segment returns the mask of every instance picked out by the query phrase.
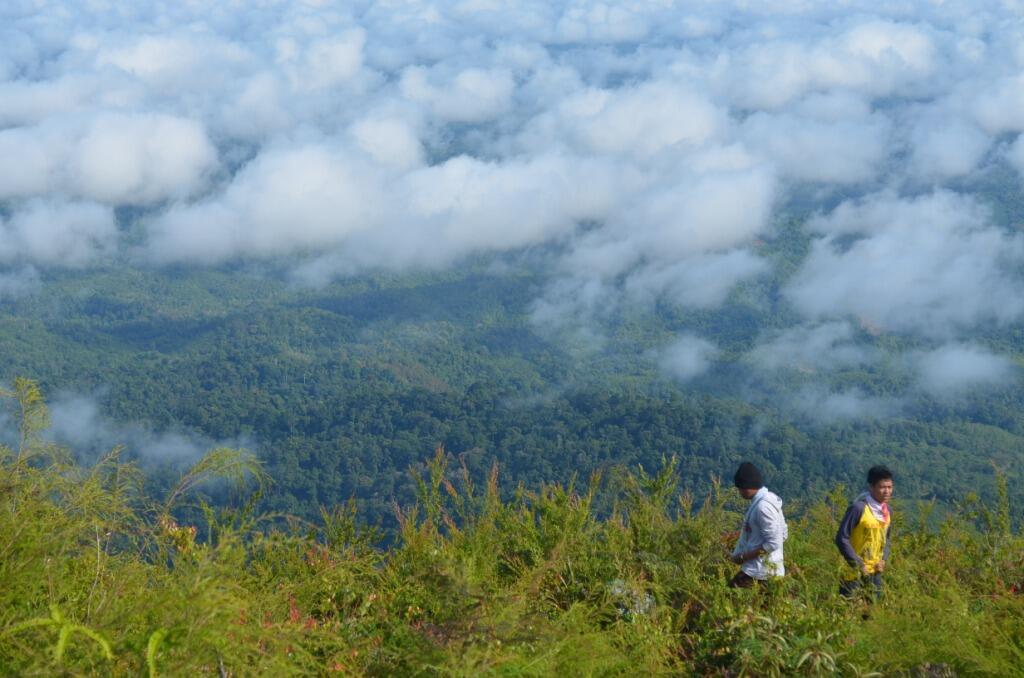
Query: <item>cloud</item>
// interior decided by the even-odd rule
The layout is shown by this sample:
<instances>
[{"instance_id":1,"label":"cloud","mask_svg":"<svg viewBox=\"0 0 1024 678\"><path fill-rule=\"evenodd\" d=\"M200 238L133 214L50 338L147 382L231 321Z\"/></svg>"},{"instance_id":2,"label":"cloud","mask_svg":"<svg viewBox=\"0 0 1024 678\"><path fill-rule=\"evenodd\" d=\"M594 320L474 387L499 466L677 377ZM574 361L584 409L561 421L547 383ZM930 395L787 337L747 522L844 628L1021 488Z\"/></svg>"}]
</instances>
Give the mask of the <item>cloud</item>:
<instances>
[{"instance_id":1,"label":"cloud","mask_svg":"<svg viewBox=\"0 0 1024 678\"><path fill-rule=\"evenodd\" d=\"M499 163L462 156L400 174L375 162L363 152L327 141L296 146L285 145L265 151L239 171L224 193L194 204L177 206L150 224L152 255L160 260L222 262L241 255L268 259L284 255L317 253L326 270L352 272L366 269L439 266L474 253L508 251L557 239L571 233L581 221L598 218L608 211L608 195L614 194L614 175L606 163L553 155Z\"/></svg>"},{"instance_id":2,"label":"cloud","mask_svg":"<svg viewBox=\"0 0 1024 678\"><path fill-rule=\"evenodd\" d=\"M846 321L835 321L799 326L773 333L768 340L761 343L746 357L759 367L770 370L795 369L811 372L819 370L827 370L869 363L874 359L874 351L858 344L853 327Z\"/></svg>"},{"instance_id":3,"label":"cloud","mask_svg":"<svg viewBox=\"0 0 1024 678\"><path fill-rule=\"evenodd\" d=\"M37 270L32 266L24 266L14 270L0 272L0 299L11 298L18 298L33 293L41 287L41 281Z\"/></svg>"},{"instance_id":4,"label":"cloud","mask_svg":"<svg viewBox=\"0 0 1024 678\"><path fill-rule=\"evenodd\" d=\"M1023 31L1011 5L955 6L951 3L675 3L473 0L366 3L136 3L100 12L87 2L7 2L0 11L0 261L17 272L119 260L144 267L186 262L211 266L248 259L283 261L297 279L314 285L369 271L442 268L473 258L523 254L544 262L545 284L531 307L534 320L546 326L584 326L596 337L604 320L627 308L716 309L741 283L771 279L781 258L759 245L794 207L819 216L793 226L813 242L780 292L801 318L765 339L749 358L771 370L794 364L829 370L872 358L855 351L854 325L955 342L980 327L1020 320L1021 236L995 228L982 206L994 196L969 194L998 159L1024 171ZM118 238L114 213L138 215L130 238Z\"/></svg>"},{"instance_id":5,"label":"cloud","mask_svg":"<svg viewBox=\"0 0 1024 678\"><path fill-rule=\"evenodd\" d=\"M757 163L752 157L731 147L709 149L687 155L687 162L663 167L660 173L638 176L599 226L576 235L569 242L568 251L557 264L558 275L534 306L534 319L544 324L571 325L612 314L625 302L651 305L658 300L682 307L709 308L721 304L736 284L766 272L768 266L748 249L767 228L776 193L776 179L770 168Z\"/></svg>"},{"instance_id":6,"label":"cloud","mask_svg":"<svg viewBox=\"0 0 1024 678\"><path fill-rule=\"evenodd\" d=\"M970 107L975 118L985 131L993 135L1008 132L1024 132L1024 75L1014 75L1000 78L994 82L984 83Z\"/></svg>"},{"instance_id":7,"label":"cloud","mask_svg":"<svg viewBox=\"0 0 1024 678\"><path fill-rule=\"evenodd\" d=\"M973 123L960 117L945 115L937 112L921 115L910 135L911 156L909 166L911 175L919 179L938 181L968 175L976 168L992 143L991 139Z\"/></svg>"},{"instance_id":8,"label":"cloud","mask_svg":"<svg viewBox=\"0 0 1024 678\"><path fill-rule=\"evenodd\" d=\"M761 112L753 114L744 122L743 133L747 145L775 162L785 176L799 181L844 184L869 181L882 173L887 156L889 123L881 116L871 114L855 115L859 106L853 105L854 114L832 119L813 114L785 113L774 114Z\"/></svg>"},{"instance_id":9,"label":"cloud","mask_svg":"<svg viewBox=\"0 0 1024 678\"><path fill-rule=\"evenodd\" d=\"M1024 135L1019 135L1009 148L1007 153L1007 157L1010 162L1024 178Z\"/></svg>"},{"instance_id":10,"label":"cloud","mask_svg":"<svg viewBox=\"0 0 1024 678\"><path fill-rule=\"evenodd\" d=\"M166 94L186 92L222 85L252 58L243 46L207 33L194 33L171 27L163 32L149 32L136 36L109 35L77 36L73 46L89 54L92 68L96 72L120 72L159 92Z\"/></svg>"},{"instance_id":11,"label":"cloud","mask_svg":"<svg viewBox=\"0 0 1024 678\"><path fill-rule=\"evenodd\" d=\"M755 164L746 165L699 167L702 156L689 159L697 168L673 168L650 188L630 201L611 227L618 236L628 235L645 255L660 259L666 259L747 245L766 228L776 194L775 176L768 167Z\"/></svg>"},{"instance_id":12,"label":"cloud","mask_svg":"<svg viewBox=\"0 0 1024 678\"><path fill-rule=\"evenodd\" d=\"M378 115L370 115L354 122L349 131L359 149L372 157L374 161L384 166L408 170L424 164L424 148L415 128L412 124L398 117L390 117Z\"/></svg>"},{"instance_id":13,"label":"cloud","mask_svg":"<svg viewBox=\"0 0 1024 678\"><path fill-rule=\"evenodd\" d=\"M690 335L682 335L659 352L658 359L659 364L664 371L673 378L683 381L689 380L707 371L718 353L718 349L711 343L698 337Z\"/></svg>"},{"instance_id":14,"label":"cloud","mask_svg":"<svg viewBox=\"0 0 1024 678\"><path fill-rule=\"evenodd\" d=\"M911 362L917 373L919 386L926 392L937 398L955 398L974 388L994 387L1007 384L1019 375L1016 366L1007 358L970 344L948 344L930 351L920 351L911 355Z\"/></svg>"},{"instance_id":15,"label":"cloud","mask_svg":"<svg viewBox=\"0 0 1024 678\"><path fill-rule=\"evenodd\" d=\"M643 266L632 272L624 279L623 288L625 299L634 304L649 305L663 299L675 305L696 308L713 308L722 304L732 289L739 283L768 272L768 264L748 250L733 250L725 253L713 253Z\"/></svg>"},{"instance_id":16,"label":"cloud","mask_svg":"<svg viewBox=\"0 0 1024 678\"><path fill-rule=\"evenodd\" d=\"M159 261L194 261L216 263L242 256L269 257L313 250L337 244L353 233L372 226L380 205L385 203L376 169L355 155L323 143L283 144L267 149L239 171L224 192L196 203L176 205L150 225L151 240L148 247Z\"/></svg>"},{"instance_id":17,"label":"cloud","mask_svg":"<svg viewBox=\"0 0 1024 678\"><path fill-rule=\"evenodd\" d=\"M802 389L791 397L781 399L783 406L790 407L803 416L820 424L830 424L847 420L882 419L898 415L903 405L898 399L872 396L856 388L835 392L822 387L809 386Z\"/></svg>"},{"instance_id":18,"label":"cloud","mask_svg":"<svg viewBox=\"0 0 1024 678\"><path fill-rule=\"evenodd\" d=\"M36 199L23 204L7 219L0 218L0 262L81 267L112 254L117 244L117 230L112 208L92 203L57 201L46 201Z\"/></svg>"},{"instance_id":19,"label":"cloud","mask_svg":"<svg viewBox=\"0 0 1024 678\"><path fill-rule=\"evenodd\" d=\"M184 465L195 462L207 451L216 447L252 447L252 441L215 441L198 434L184 431L155 431L146 425L118 422L104 415L95 399L79 394L61 393L50 402L51 426L45 435L55 442L68 447L81 458L92 459L120 445L130 454L135 455L145 463L157 464Z\"/></svg>"},{"instance_id":20,"label":"cloud","mask_svg":"<svg viewBox=\"0 0 1024 678\"><path fill-rule=\"evenodd\" d=\"M572 3L559 18L556 28L559 38L566 42L587 42L592 40L611 42L638 42L648 36L651 29L650 18L637 8L626 5L599 3L588 5L581 3Z\"/></svg>"},{"instance_id":21,"label":"cloud","mask_svg":"<svg viewBox=\"0 0 1024 678\"><path fill-rule=\"evenodd\" d=\"M35 81L11 80L0 83L0 127L9 127L30 125L59 114L72 111L84 105L99 94L98 90L102 85L102 81L94 75L76 74L66 75L47 81Z\"/></svg>"},{"instance_id":22,"label":"cloud","mask_svg":"<svg viewBox=\"0 0 1024 678\"><path fill-rule=\"evenodd\" d=\"M205 175L213 169L216 161L215 151L201 126L194 121L162 115L129 116L111 115L97 118L91 122L71 156L71 184L75 193L109 204L147 204L169 198L188 196L201 187Z\"/></svg>"},{"instance_id":23,"label":"cloud","mask_svg":"<svg viewBox=\"0 0 1024 678\"><path fill-rule=\"evenodd\" d=\"M1019 235L1006 233L988 224L988 213L972 198L943 190L913 198L900 198L890 193L878 194L847 202L814 221L811 228L824 235L813 243L810 253L784 293L805 317L821 319L853 316L874 327L897 332L914 332L929 336L951 336L983 323L1008 323L1020 317L1024 309L1017 270L1024 257L1024 242Z\"/></svg>"},{"instance_id":24,"label":"cloud","mask_svg":"<svg viewBox=\"0 0 1024 678\"><path fill-rule=\"evenodd\" d=\"M278 62L284 61L287 65L286 73L295 86L315 90L330 88L349 81L359 74L363 64L363 50L366 40L366 32L360 28L354 28L335 36L327 36L316 39L300 46L294 41L286 40L278 43Z\"/></svg>"},{"instance_id":25,"label":"cloud","mask_svg":"<svg viewBox=\"0 0 1024 678\"><path fill-rule=\"evenodd\" d=\"M727 114L689 82L653 81L639 85L623 87L616 90L585 88L562 101L550 116L542 116L532 124L554 126L547 134L571 139L577 148L586 152L649 156L664 150L684 151L699 147L720 136L726 129L728 122Z\"/></svg>"},{"instance_id":26,"label":"cloud","mask_svg":"<svg viewBox=\"0 0 1024 678\"><path fill-rule=\"evenodd\" d=\"M887 97L907 87L916 89L928 85L941 62L936 40L925 27L918 24L852 15L838 19L839 25L810 21L802 25L797 21L788 33L781 26L766 22L764 33L746 34L747 44L741 48L724 51L717 61L717 83L734 102L749 110L774 110L785 106L810 93L822 93L840 89L857 92L876 97Z\"/></svg>"},{"instance_id":27,"label":"cloud","mask_svg":"<svg viewBox=\"0 0 1024 678\"><path fill-rule=\"evenodd\" d=\"M511 72L501 69L466 68L449 77L436 75L424 67L412 66L403 71L399 85L402 95L413 102L425 105L434 116L446 122L459 122L478 123L493 119L508 110L515 85Z\"/></svg>"},{"instance_id":28,"label":"cloud","mask_svg":"<svg viewBox=\"0 0 1024 678\"><path fill-rule=\"evenodd\" d=\"M32 127L19 127L0 131L0 155L8 159L21 158L21 163L7 162L0 169L0 199L63 196L100 202L110 205L146 205L172 198L187 197L204 186L206 178L217 164L216 151L200 123L191 120L160 114L128 114L104 112L82 117L55 117Z\"/></svg>"}]
</instances>

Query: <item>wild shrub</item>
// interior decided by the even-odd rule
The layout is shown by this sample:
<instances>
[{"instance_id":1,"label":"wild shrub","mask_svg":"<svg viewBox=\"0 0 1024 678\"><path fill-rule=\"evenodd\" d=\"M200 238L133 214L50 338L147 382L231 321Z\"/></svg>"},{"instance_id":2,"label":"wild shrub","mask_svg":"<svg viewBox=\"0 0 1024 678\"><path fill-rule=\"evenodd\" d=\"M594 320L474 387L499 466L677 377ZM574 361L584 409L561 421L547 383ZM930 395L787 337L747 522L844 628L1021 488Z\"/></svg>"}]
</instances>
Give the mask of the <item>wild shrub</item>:
<instances>
[{"instance_id":1,"label":"wild shrub","mask_svg":"<svg viewBox=\"0 0 1024 678\"><path fill-rule=\"evenodd\" d=\"M971 496L939 518L933 505L896 504L895 542L883 597L876 603L843 600L836 591L843 564L831 542L849 495L842 487L815 501L788 503L787 577L752 592L729 590L724 584L736 568L726 559L744 507L732 492L714 485L704 498L678 494L675 459L667 459L659 471L619 470L611 485L591 477L584 492L574 484L519 488L510 500L501 500L497 468L479 484L439 448L416 478L418 502L394 509L401 529L389 539L359 522L355 504L324 508L317 524L255 510L268 482L254 457L238 450L216 449L189 469L163 498L145 496L140 472L115 450L87 469L73 463L67 453L40 438L48 420L43 398L32 381L19 380L7 396L20 420L17 448L0 448L0 673L7 675L519 675L1015 675L1024 664L1024 541L1014 527L1004 480L996 473L997 502L989 507ZM203 501L202 487L211 478L227 479L250 494L236 506L214 507ZM595 500L608 485L615 495Z\"/></svg>"}]
</instances>

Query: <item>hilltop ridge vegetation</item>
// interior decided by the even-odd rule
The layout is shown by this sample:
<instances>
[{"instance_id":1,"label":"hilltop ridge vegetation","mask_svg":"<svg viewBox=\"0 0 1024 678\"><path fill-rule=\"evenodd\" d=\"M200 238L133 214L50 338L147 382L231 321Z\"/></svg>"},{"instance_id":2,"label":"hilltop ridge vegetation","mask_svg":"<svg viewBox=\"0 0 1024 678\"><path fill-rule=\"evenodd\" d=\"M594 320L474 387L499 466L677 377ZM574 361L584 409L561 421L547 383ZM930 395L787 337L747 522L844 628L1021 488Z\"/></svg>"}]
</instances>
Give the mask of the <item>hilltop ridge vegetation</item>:
<instances>
[{"instance_id":1,"label":"hilltop ridge vegetation","mask_svg":"<svg viewBox=\"0 0 1024 678\"><path fill-rule=\"evenodd\" d=\"M992 507L970 496L935 526L927 504L897 503L896 536L884 600L872 606L840 600L835 591L841 563L831 539L849 495L841 486L820 499L787 503L791 535L786 544L788 577L760 592L727 590L729 533L738 522L741 508L731 492L713 485L705 498L678 492L679 468L670 458L657 471L619 470L580 486L547 484L502 498L496 466L482 484L440 448L413 477L417 499L394 510L399 529L389 544L358 518L354 504L324 507L316 521L255 511L267 474L251 456L236 450L216 449L183 474L162 498L144 493L139 470L112 452L90 467L76 465L66 451L40 438L49 415L36 383L19 379L11 393L20 424L18 443L0 451L0 670L5 675L637 675L1015 675L1024 664L1024 540L1014 525L1005 478L999 477ZM212 507L203 498L211 480L235 498ZM607 516L594 510L600 493L609 494Z\"/></svg>"}]
</instances>

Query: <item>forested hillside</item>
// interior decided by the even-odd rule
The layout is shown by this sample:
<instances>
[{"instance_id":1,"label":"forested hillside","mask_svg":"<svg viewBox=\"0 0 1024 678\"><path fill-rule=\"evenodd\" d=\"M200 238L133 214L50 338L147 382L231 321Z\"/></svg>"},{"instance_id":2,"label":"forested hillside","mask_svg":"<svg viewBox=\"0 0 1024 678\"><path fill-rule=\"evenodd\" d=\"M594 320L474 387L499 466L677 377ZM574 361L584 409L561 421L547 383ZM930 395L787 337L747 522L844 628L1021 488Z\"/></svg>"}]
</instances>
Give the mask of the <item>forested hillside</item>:
<instances>
[{"instance_id":1,"label":"forested hillside","mask_svg":"<svg viewBox=\"0 0 1024 678\"><path fill-rule=\"evenodd\" d=\"M381 675L808 675L1005 676L1019 674L1024 658L1024 541L1012 524L1004 478L995 481L997 499L990 507L966 496L954 516L930 526L931 505L899 500L885 596L877 603L841 599L835 592L842 563L831 540L850 492L837 486L825 499L788 504L787 577L759 590L729 590L724 583L734 567L725 559L742 509L732 489L712 486L707 495L677 494L678 469L672 459L653 472L619 470L582 487L547 483L503 501L498 467L480 485L440 449L415 479L415 502L393 508L399 531L386 550L377 532L358 519L354 504L327 506L314 522L255 511L254 494L266 485L266 472L253 457L229 449L214 450L178 477L164 495L155 498L142 491L139 470L112 453L88 469L70 462L65 451L38 438L48 419L45 405L32 382L20 381L15 392L21 441L0 453L0 675ZM212 482L229 483L235 499L222 508L208 506L196 491ZM180 523L174 516L191 505L195 519ZM595 506L602 501L611 509L600 516Z\"/></svg>"},{"instance_id":2,"label":"forested hillside","mask_svg":"<svg viewBox=\"0 0 1024 678\"><path fill-rule=\"evenodd\" d=\"M368 277L320 289L298 288L270 270L142 270L126 268L58 273L35 295L0 302L0 380L33 376L56 403L57 431L86 463L115 444L126 444L158 493L204 447L218 443L252 448L275 481L263 497L263 508L310 517L323 505L358 498L364 518L393 527L389 503L413 497L407 470L423 462L425 450L441 444L481 479L495 460L503 468L503 489L579 479L610 465L655 467L664 455L678 455L683 487L701 492L747 457L765 466L772 485L788 497L818 496L837 482L858 484L866 466L883 461L896 468L904 497L937 499L947 507L969 489L989 492L993 463L1009 475L1013 497L1022 499L1021 468L1024 458L1024 396L1018 388L987 387L946 400L919 393L906 398L909 376L899 361L911 338L861 331L859 345L885 356L874 366L822 371L795 361L766 372L749 358L759 338L790 321L784 300L771 301L780 279L767 279L736 289L721 310L684 312L677 309L625 309L607 323L601 341L532 322L531 306L545 278L534 265L497 274L484 263L458 273ZM681 383L666 375L654 352L672 333L696 328L719 343L724 353L708 373ZM820 389L850 389L890 405L886 412L838 414ZM1016 354L1024 344L1018 326L994 328L984 340ZM800 254L799 237L784 230L765 250L782 261ZM60 406L70 395L88 400L100 414L86 423ZM196 440L185 452L149 441L171 432ZM121 421L144 427L146 434L119 441L114 431Z\"/></svg>"}]
</instances>

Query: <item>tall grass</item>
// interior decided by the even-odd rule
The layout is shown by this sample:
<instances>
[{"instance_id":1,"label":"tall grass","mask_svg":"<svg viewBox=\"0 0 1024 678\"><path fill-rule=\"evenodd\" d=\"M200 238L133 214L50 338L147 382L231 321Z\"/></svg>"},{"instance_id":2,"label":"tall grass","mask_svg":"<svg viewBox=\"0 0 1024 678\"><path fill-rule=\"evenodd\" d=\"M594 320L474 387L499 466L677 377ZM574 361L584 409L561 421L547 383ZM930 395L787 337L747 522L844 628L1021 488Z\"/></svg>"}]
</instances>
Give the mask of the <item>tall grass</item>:
<instances>
[{"instance_id":1,"label":"tall grass","mask_svg":"<svg viewBox=\"0 0 1024 678\"><path fill-rule=\"evenodd\" d=\"M325 508L318 526L259 517L253 500L234 508L176 513L181 504L201 503L196 488L212 477L226 477L258 494L265 479L254 458L238 451L218 449L196 464L163 499L144 496L139 472L114 452L87 469L38 437L48 418L35 384L21 380L7 396L22 415L18 449L0 449L0 672L6 675L231 675L751 675L1020 675L1024 660L1024 540L1012 529L1006 491L995 507L986 507L972 497L935 527L926 506L897 505L896 537L885 596L876 604L843 601L835 594L842 563L831 541L848 496L843 490L801 507L791 503L786 578L754 592L727 590L729 538L743 508L731 492L716 487L705 497L679 496L671 458L658 473L622 472L610 484L593 477L586 492L556 485L518 490L512 501L501 500L497 468L479 487L439 449L418 477L419 502L396 510L401 531L386 549L374 529L358 523L354 504ZM609 515L593 508L599 487L618 489ZM201 524L179 524L175 516L202 515Z\"/></svg>"}]
</instances>

